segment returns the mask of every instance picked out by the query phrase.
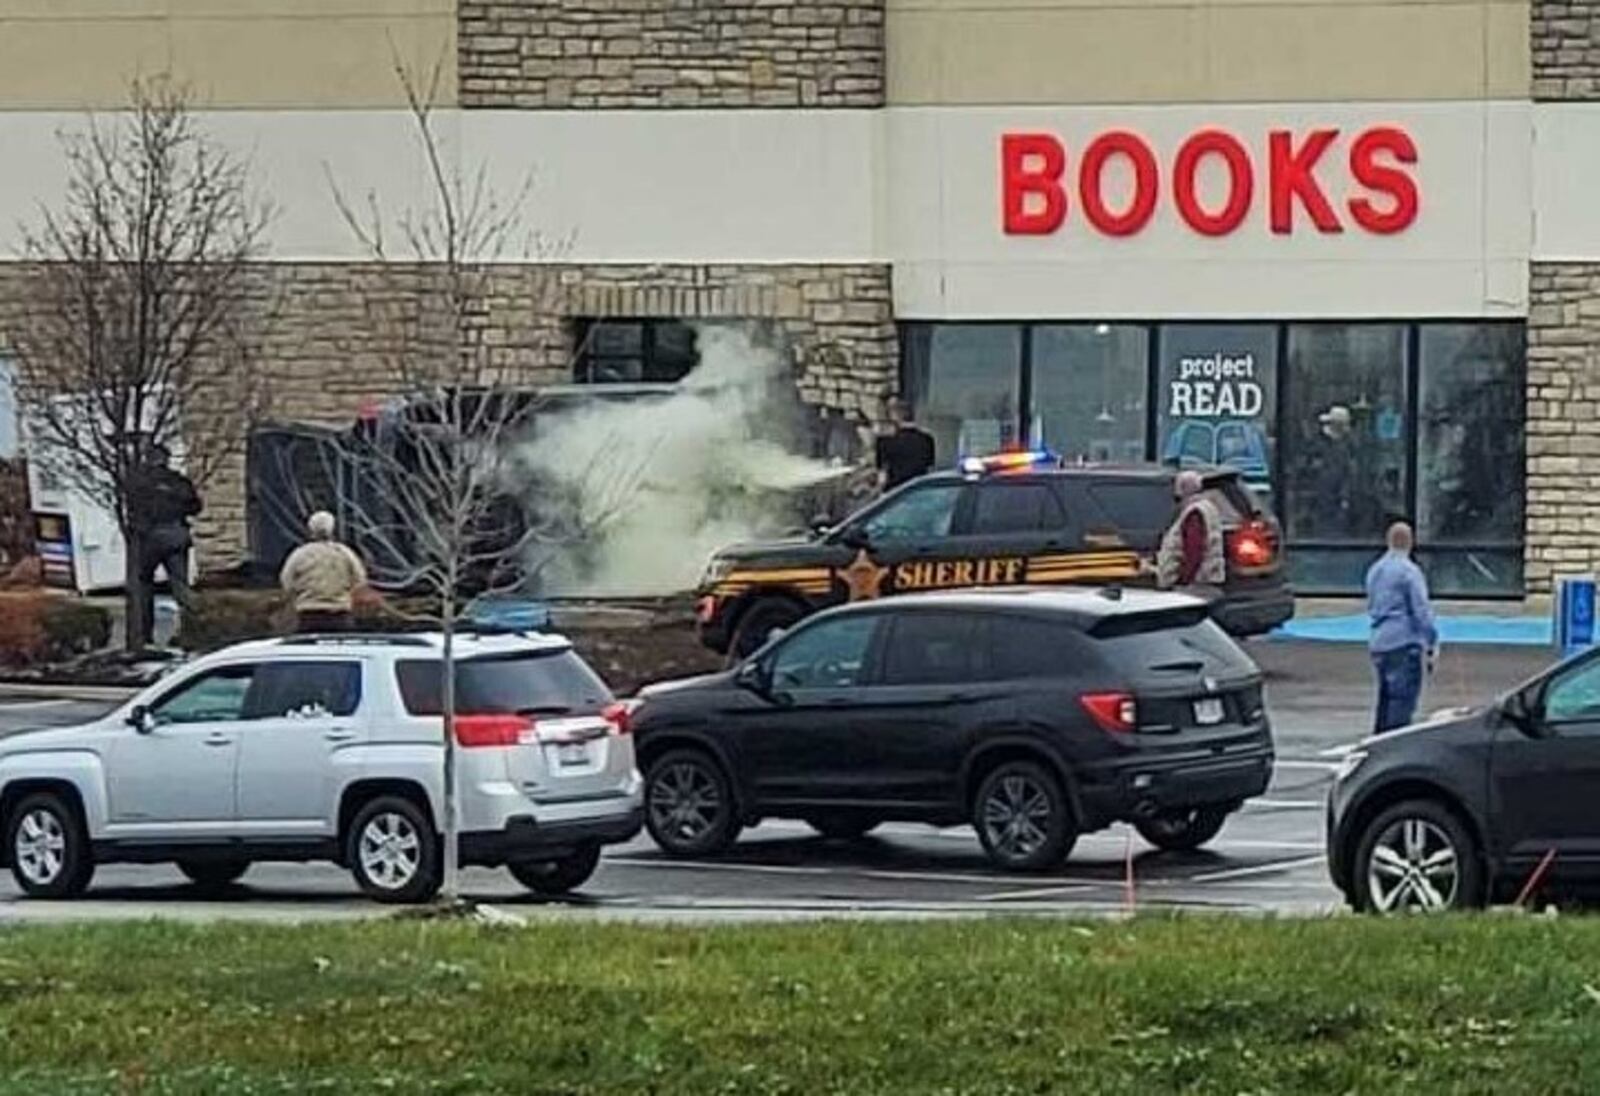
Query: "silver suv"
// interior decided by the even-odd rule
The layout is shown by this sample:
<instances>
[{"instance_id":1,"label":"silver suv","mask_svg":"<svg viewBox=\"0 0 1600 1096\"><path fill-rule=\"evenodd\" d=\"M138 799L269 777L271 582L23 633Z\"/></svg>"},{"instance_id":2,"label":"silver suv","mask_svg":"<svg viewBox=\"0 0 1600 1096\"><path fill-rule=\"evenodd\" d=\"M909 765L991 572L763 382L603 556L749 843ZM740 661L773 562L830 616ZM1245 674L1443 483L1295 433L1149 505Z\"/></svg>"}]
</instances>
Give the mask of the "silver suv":
<instances>
[{"instance_id":1,"label":"silver suv","mask_svg":"<svg viewBox=\"0 0 1600 1096\"><path fill-rule=\"evenodd\" d=\"M236 645L188 664L103 719L83 726L27 733L0 740L0 852L25 894L67 898L83 892L100 862L171 862L197 883L220 886L238 879L254 861L334 861L348 867L362 890L381 902L418 902L433 896L441 882L443 774L441 638L437 635L293 638ZM626 709L562 637L539 635L457 636L457 775L463 864L507 867L518 881L538 894L564 894L592 876L603 845L630 840L642 828L641 789Z\"/></svg>"}]
</instances>

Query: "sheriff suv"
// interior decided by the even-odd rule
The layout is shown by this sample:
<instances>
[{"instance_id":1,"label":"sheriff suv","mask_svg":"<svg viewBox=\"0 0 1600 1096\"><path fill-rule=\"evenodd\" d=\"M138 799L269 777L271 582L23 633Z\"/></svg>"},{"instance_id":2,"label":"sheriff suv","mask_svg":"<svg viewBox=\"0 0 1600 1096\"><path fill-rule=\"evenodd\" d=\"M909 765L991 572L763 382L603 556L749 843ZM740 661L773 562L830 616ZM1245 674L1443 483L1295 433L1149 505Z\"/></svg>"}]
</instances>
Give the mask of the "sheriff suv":
<instances>
[{"instance_id":1,"label":"sheriff suv","mask_svg":"<svg viewBox=\"0 0 1600 1096\"><path fill-rule=\"evenodd\" d=\"M774 633L827 606L916 591L978 586L1088 584L1153 585L1154 557L1162 536L1175 517L1173 482L1177 469L1169 466L1064 466L1046 454L1019 453L963 462L961 469L924 476L888 494L831 529L818 529L808 538L730 547L712 557L698 593L697 613L702 643L736 661L760 647ZM1266 632L1294 615L1293 593L1285 577L1279 524L1235 468L1200 468L1208 495L1223 515L1228 580L1213 615L1228 632L1241 637Z\"/></svg>"},{"instance_id":2,"label":"sheriff suv","mask_svg":"<svg viewBox=\"0 0 1600 1096\"><path fill-rule=\"evenodd\" d=\"M1007 871L1047 870L1064 860L1078 836L1126 819L1160 848L1188 850L1212 840L1235 810L1268 787L1275 755L1258 667L1208 616L1205 604L1182 594L1113 589L1025 589L949 591L844 606L816 614L727 672L642 689L634 728L646 781L647 826L659 846L674 856L703 857L725 850L743 828L769 817L802 818L827 837L854 838L888 819L974 827L991 861Z\"/></svg>"},{"instance_id":3,"label":"sheriff suv","mask_svg":"<svg viewBox=\"0 0 1600 1096\"><path fill-rule=\"evenodd\" d=\"M220 886L236 880L256 861L333 861L347 867L364 893L382 902L418 902L433 896L441 882L443 797L442 640L436 635L293 638L240 644L202 658L155 684L120 709L85 726L24 733L0 741L0 852L26 895L61 898L84 892L98 863L171 862L201 885ZM581 885L595 870L602 846L632 838L642 827L642 800L627 712L563 637L503 634L456 637L456 751L461 863L504 867L533 892L554 896Z\"/></svg>"}]
</instances>

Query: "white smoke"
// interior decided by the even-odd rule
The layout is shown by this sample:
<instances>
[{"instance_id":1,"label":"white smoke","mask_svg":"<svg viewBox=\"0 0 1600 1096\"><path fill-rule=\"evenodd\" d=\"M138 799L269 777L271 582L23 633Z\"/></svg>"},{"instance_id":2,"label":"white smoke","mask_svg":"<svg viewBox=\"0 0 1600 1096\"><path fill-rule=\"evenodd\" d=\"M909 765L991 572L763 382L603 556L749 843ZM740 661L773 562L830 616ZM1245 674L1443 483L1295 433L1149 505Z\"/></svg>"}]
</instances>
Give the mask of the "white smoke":
<instances>
[{"instance_id":1,"label":"white smoke","mask_svg":"<svg viewBox=\"0 0 1600 1096\"><path fill-rule=\"evenodd\" d=\"M805 433L793 384L779 350L756 345L743 327L704 325L697 330L700 364L670 395L621 401L594 400L574 409L537 417L533 439L519 446L514 458L533 487L525 500L542 527L560 528L531 546L528 563L539 590L547 595L658 596L692 589L712 551L726 545L789 531L811 515L797 512L804 491L848 474L850 468L795 453Z\"/></svg>"}]
</instances>

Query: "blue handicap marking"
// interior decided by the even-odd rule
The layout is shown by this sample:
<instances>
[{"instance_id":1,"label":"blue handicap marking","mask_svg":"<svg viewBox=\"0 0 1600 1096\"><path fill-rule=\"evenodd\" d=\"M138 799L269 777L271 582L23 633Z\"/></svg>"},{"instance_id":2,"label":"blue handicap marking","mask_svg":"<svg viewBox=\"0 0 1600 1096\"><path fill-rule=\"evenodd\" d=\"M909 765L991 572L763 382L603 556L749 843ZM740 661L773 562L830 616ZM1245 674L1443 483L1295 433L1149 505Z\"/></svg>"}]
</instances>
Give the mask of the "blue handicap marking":
<instances>
[{"instance_id":1,"label":"blue handicap marking","mask_svg":"<svg viewBox=\"0 0 1600 1096\"><path fill-rule=\"evenodd\" d=\"M1564 654L1594 646L1596 639L1596 584L1593 578L1579 577L1560 579L1556 603L1557 619L1554 631L1557 643Z\"/></svg>"}]
</instances>

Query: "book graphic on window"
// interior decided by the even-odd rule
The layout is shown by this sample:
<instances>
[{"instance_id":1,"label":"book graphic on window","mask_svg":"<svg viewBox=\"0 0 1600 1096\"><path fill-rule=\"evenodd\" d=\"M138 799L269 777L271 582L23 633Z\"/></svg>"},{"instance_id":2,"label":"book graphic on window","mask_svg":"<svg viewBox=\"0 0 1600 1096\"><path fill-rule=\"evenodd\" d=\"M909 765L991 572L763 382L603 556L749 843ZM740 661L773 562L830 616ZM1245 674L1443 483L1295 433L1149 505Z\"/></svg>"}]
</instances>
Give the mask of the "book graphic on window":
<instances>
[{"instance_id":1,"label":"book graphic on window","mask_svg":"<svg viewBox=\"0 0 1600 1096\"><path fill-rule=\"evenodd\" d=\"M1255 421L1240 419L1219 420L1187 419L1175 424L1168 435L1162 456L1163 462L1186 467L1200 465L1220 465L1238 468L1248 482L1264 485L1270 480L1270 467L1267 456L1267 441L1261 428Z\"/></svg>"}]
</instances>

